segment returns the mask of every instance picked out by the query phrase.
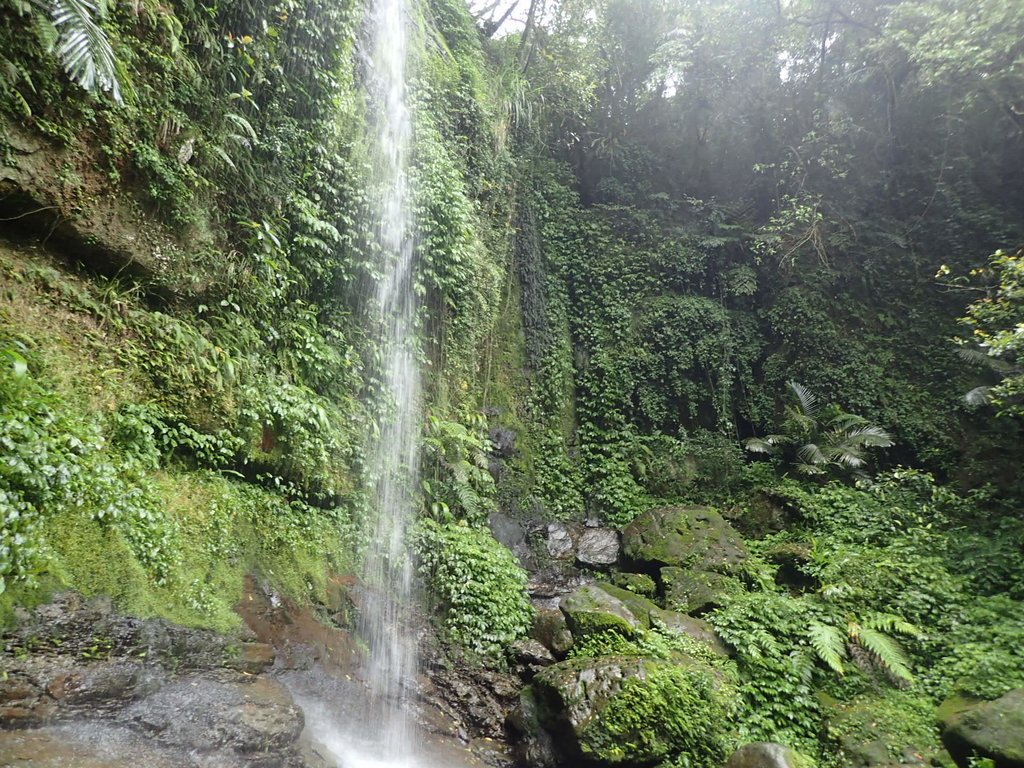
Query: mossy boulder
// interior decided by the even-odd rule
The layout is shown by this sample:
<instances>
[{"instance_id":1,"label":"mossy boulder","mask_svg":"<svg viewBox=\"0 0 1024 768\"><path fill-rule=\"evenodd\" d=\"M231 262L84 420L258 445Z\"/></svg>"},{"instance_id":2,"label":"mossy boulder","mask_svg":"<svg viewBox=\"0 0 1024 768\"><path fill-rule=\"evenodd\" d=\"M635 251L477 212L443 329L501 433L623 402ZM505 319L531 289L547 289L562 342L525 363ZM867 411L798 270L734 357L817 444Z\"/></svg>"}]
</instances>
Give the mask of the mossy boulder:
<instances>
[{"instance_id":1,"label":"mossy boulder","mask_svg":"<svg viewBox=\"0 0 1024 768\"><path fill-rule=\"evenodd\" d=\"M996 768L1024 768L1024 689L1016 689L994 701L977 703L970 705L944 707L941 739L946 748L960 766L968 766L972 757L988 758L994 761Z\"/></svg>"},{"instance_id":2,"label":"mossy boulder","mask_svg":"<svg viewBox=\"0 0 1024 768\"><path fill-rule=\"evenodd\" d=\"M543 610L536 613L530 636L538 641L551 651L557 657L564 657L573 646L573 636L568 627L565 616L561 611L553 610Z\"/></svg>"},{"instance_id":3,"label":"mossy boulder","mask_svg":"<svg viewBox=\"0 0 1024 768\"><path fill-rule=\"evenodd\" d=\"M634 616L642 628L646 629L650 627L650 612L659 610L657 605L653 601L635 593L610 584L599 582L595 586L623 603Z\"/></svg>"},{"instance_id":4,"label":"mossy boulder","mask_svg":"<svg viewBox=\"0 0 1024 768\"><path fill-rule=\"evenodd\" d=\"M641 615L637 616L620 596L613 595L607 590L614 590L631 598L644 599L630 593L608 586L586 585L562 599L560 608L566 619L567 624L574 637L578 638L587 635L613 631L629 638L635 637L639 631L649 626L648 610L640 610Z\"/></svg>"},{"instance_id":5,"label":"mossy boulder","mask_svg":"<svg viewBox=\"0 0 1024 768\"><path fill-rule=\"evenodd\" d=\"M657 588L657 584L651 576L644 574L617 572L612 575L611 580L614 586L621 588L642 596L650 598L655 595Z\"/></svg>"},{"instance_id":6,"label":"mossy boulder","mask_svg":"<svg viewBox=\"0 0 1024 768\"><path fill-rule=\"evenodd\" d=\"M510 732L514 734L513 754L519 763L537 768L554 768L558 762L558 755L552 735L544 728L547 715L538 703L536 693L531 685L521 691L517 705L509 715L507 722Z\"/></svg>"},{"instance_id":7,"label":"mossy boulder","mask_svg":"<svg viewBox=\"0 0 1024 768\"><path fill-rule=\"evenodd\" d=\"M667 631L687 636L709 647L715 654L725 657L732 655L730 649L721 639L710 624L702 619L689 616L675 611L656 609L650 612L651 624L658 623Z\"/></svg>"},{"instance_id":8,"label":"mossy boulder","mask_svg":"<svg viewBox=\"0 0 1024 768\"><path fill-rule=\"evenodd\" d=\"M654 509L640 515L623 530L623 553L628 560L646 570L656 570L666 566L674 566L705 571L730 572L748 556L740 536L716 509L700 506L671 506Z\"/></svg>"},{"instance_id":9,"label":"mossy boulder","mask_svg":"<svg viewBox=\"0 0 1024 768\"><path fill-rule=\"evenodd\" d=\"M814 760L784 745L771 742L757 742L742 746L731 756L724 768L814 768Z\"/></svg>"},{"instance_id":10,"label":"mossy boulder","mask_svg":"<svg viewBox=\"0 0 1024 768\"><path fill-rule=\"evenodd\" d=\"M538 701L546 712L548 728L552 731L567 764L575 764L581 759L602 765L643 764L686 754L694 764L717 765L727 757L735 693L723 677L708 665L688 657L668 661L631 657L608 656L593 658L577 658L564 661L540 671L532 684Z\"/></svg>"},{"instance_id":11,"label":"mossy boulder","mask_svg":"<svg viewBox=\"0 0 1024 768\"><path fill-rule=\"evenodd\" d=\"M673 566L668 566L660 569L659 575L663 590L666 608L690 614L698 614L722 605L724 596L742 591L742 586L737 579L713 571L691 570Z\"/></svg>"}]
</instances>

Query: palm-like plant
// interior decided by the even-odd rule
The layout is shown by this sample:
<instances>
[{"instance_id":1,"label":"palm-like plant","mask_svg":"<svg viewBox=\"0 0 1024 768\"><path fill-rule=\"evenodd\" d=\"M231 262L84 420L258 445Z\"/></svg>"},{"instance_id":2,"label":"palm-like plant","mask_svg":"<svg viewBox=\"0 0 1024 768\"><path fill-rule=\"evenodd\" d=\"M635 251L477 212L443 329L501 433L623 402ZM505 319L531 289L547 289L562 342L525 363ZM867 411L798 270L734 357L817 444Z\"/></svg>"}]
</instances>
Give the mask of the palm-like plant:
<instances>
[{"instance_id":1,"label":"palm-like plant","mask_svg":"<svg viewBox=\"0 0 1024 768\"><path fill-rule=\"evenodd\" d=\"M816 395L803 385L791 381L786 384L792 396L786 407L781 433L749 438L743 442L745 449L751 452L780 457L790 465L795 472L805 475L824 475L836 470L846 473L862 474L867 464L867 451L871 448L882 448L894 445L891 436L880 427L871 424L863 417L846 413L836 406L824 406Z\"/></svg>"},{"instance_id":2,"label":"palm-like plant","mask_svg":"<svg viewBox=\"0 0 1024 768\"><path fill-rule=\"evenodd\" d=\"M122 103L122 96L115 55L109 40L99 23L106 14L106 0L7 0L7 4L22 16L31 13L43 39L47 41L51 52L57 56L71 80L90 92L107 91L116 102Z\"/></svg>"}]
</instances>

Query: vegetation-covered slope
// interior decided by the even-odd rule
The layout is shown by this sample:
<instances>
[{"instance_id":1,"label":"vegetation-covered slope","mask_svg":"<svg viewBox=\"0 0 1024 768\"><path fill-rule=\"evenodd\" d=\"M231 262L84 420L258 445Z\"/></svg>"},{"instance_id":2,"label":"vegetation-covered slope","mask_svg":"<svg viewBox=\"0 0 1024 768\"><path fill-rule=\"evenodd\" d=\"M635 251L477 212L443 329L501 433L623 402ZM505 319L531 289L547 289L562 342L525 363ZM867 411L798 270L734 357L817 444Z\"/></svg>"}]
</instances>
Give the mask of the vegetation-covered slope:
<instances>
[{"instance_id":1,"label":"vegetation-covered slope","mask_svg":"<svg viewBox=\"0 0 1024 768\"><path fill-rule=\"evenodd\" d=\"M656 505L716 504L746 537L751 556L704 613L736 655L724 663L733 723L692 748L704 763L741 740L779 739L832 765L855 759L862 744L881 741L891 760L906 746L938 753L934 708L954 692L992 699L1023 684L1016 655L1022 639L1021 264L1024 146L1024 10L1013 0L903 2L679 0L524 1L522 30L492 24L506 9L439 0L416 5L412 83L421 362L426 373L421 518L413 542L447 639L493 663L530 622L523 571L487 530L493 512L532 525L559 520L623 526ZM372 240L360 7L329 2L114 4L100 11L0 0L0 284L0 574L4 615L58 585L115 596L127 610L229 629L243 574L253 569L295 597L322 599L328 570L354 570L365 542L368 480L362 451L381 420L372 300L377 264ZM640 657L666 664L682 651L652 630L633 638L592 637L572 650L576 658ZM721 679L670 670L651 696L691 706L692 682ZM77 26L100 54L95 78L59 50ZM686 764L686 739L658 735L657 758ZM594 737L618 755L621 722Z\"/></svg>"}]
</instances>

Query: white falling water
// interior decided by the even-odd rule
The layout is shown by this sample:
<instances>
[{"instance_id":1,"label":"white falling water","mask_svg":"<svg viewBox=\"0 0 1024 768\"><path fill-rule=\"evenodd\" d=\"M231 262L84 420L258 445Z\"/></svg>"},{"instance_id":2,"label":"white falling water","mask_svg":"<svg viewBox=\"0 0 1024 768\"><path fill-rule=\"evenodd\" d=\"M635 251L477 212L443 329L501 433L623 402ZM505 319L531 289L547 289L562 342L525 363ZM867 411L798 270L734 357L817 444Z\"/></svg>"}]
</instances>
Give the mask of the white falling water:
<instances>
[{"instance_id":1,"label":"white falling water","mask_svg":"<svg viewBox=\"0 0 1024 768\"><path fill-rule=\"evenodd\" d=\"M363 610L363 629L371 654L368 682L373 703L365 725L375 737L373 760L388 765L411 765L414 755L414 740L405 699L416 674L416 643L403 622L411 601L412 581L411 563L405 553L407 525L413 514L415 481L418 475L420 382L415 345L416 300L413 288L414 227L408 169L412 124L407 91L408 30L406 0L373 0L369 21L370 41L369 96L373 142L376 197L376 239L381 252L382 274L376 304L379 317L383 398L381 433L371 455L376 495L376 520L371 535L365 577L371 596Z\"/></svg>"}]
</instances>

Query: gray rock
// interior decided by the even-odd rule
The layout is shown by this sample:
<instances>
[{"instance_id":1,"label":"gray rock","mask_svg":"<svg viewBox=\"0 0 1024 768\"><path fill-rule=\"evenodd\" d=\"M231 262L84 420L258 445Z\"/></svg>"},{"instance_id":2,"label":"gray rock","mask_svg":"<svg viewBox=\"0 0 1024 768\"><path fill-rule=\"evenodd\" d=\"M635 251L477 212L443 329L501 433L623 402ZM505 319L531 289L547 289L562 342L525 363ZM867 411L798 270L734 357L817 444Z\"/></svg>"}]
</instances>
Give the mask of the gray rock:
<instances>
[{"instance_id":1,"label":"gray rock","mask_svg":"<svg viewBox=\"0 0 1024 768\"><path fill-rule=\"evenodd\" d=\"M264 677L220 680L205 676L195 676L174 681L147 698L131 706L126 712L127 717L152 734L160 743L187 750L220 749L240 754L267 752L288 748L296 742L304 726L303 714L280 683Z\"/></svg>"},{"instance_id":2,"label":"gray rock","mask_svg":"<svg viewBox=\"0 0 1024 768\"><path fill-rule=\"evenodd\" d=\"M605 568L615 564L619 558L620 548L619 535L616 530L605 528L587 528L580 537L576 552L576 560L583 565L599 568Z\"/></svg>"},{"instance_id":3,"label":"gray rock","mask_svg":"<svg viewBox=\"0 0 1024 768\"><path fill-rule=\"evenodd\" d=\"M136 685L139 681L142 673L142 665L134 662L101 662L66 672L60 672L47 684L47 689L53 699L68 705L81 705L100 706L123 702L134 697Z\"/></svg>"},{"instance_id":4,"label":"gray rock","mask_svg":"<svg viewBox=\"0 0 1024 768\"><path fill-rule=\"evenodd\" d=\"M516 656L517 660L524 664L538 666L546 666L555 663L555 658L550 650L543 644L537 640L529 638L516 641L512 646L512 651Z\"/></svg>"},{"instance_id":5,"label":"gray rock","mask_svg":"<svg viewBox=\"0 0 1024 768\"><path fill-rule=\"evenodd\" d=\"M549 556L554 559L572 559L575 554L576 543L578 536L578 531L575 526L565 523L553 522L547 526L547 548Z\"/></svg>"},{"instance_id":6,"label":"gray rock","mask_svg":"<svg viewBox=\"0 0 1024 768\"><path fill-rule=\"evenodd\" d=\"M956 707L947 702L940 710L943 744L959 765L968 766L972 756L988 758L994 761L996 768L1024 768L1024 688L1013 690L992 702L964 703Z\"/></svg>"}]
</instances>

